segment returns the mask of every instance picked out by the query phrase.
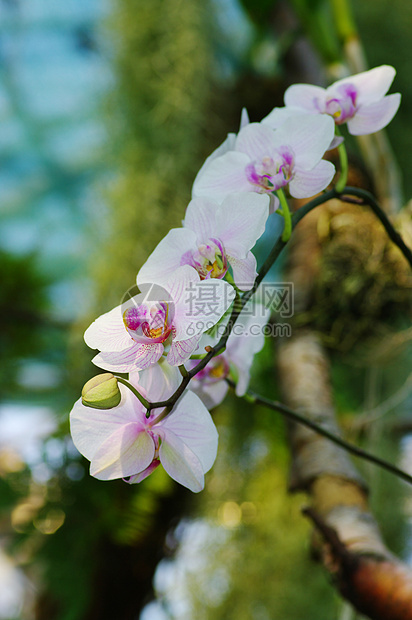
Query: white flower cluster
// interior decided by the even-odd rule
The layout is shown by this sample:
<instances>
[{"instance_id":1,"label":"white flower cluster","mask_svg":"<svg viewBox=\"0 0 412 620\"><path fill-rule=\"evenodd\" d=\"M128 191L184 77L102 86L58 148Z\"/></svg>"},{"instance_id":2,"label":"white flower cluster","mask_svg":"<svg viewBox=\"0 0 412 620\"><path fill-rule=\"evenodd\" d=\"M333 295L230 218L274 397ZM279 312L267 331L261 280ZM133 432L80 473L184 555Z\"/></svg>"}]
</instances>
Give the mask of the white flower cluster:
<instances>
[{"instance_id":1,"label":"white flower cluster","mask_svg":"<svg viewBox=\"0 0 412 620\"><path fill-rule=\"evenodd\" d=\"M92 362L110 373L128 373L131 390L121 383L118 399L101 409L85 397L76 402L71 413L71 433L76 447L91 463L90 474L101 480L123 478L131 483L140 482L161 463L171 477L194 492L204 488L204 475L213 465L217 453L218 434L208 410L222 401L228 389L228 376L236 383L236 394L246 393L253 356L263 347L263 329L269 319L269 310L242 312L237 320L246 328L230 334L224 351L214 357L196 375L170 411L161 407L148 410L142 402L166 402L176 391L183 375L194 368L205 351L218 343L209 328L226 321L234 299L254 286L257 270L253 247L264 231L269 213L278 210L286 218L287 204L284 191L296 198L309 198L325 189L336 174L333 164L323 159L325 152L343 140L335 136L335 126L347 123L349 132L356 135L376 132L392 119L400 104L400 94L386 95L395 74L393 67L383 66L336 82L327 89L304 84L291 86L285 93L285 108L276 108L259 123L250 123L244 113L239 134L229 134L226 140L205 162L194 181L192 201L188 205L182 227L172 229L155 249L137 275L138 293L94 321L84 334L88 346L99 351ZM251 321L258 322L259 330L246 329ZM246 306L258 303L252 299ZM139 400L133 389L143 397Z\"/></svg>"}]
</instances>

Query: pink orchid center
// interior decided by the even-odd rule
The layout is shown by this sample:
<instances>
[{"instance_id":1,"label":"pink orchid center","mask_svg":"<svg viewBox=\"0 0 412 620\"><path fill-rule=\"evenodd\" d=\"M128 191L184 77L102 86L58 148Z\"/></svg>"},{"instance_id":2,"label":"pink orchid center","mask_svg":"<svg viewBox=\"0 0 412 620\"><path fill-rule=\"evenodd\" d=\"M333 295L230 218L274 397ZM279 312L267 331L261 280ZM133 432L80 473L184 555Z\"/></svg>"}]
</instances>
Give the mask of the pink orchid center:
<instances>
[{"instance_id":1,"label":"pink orchid center","mask_svg":"<svg viewBox=\"0 0 412 620\"><path fill-rule=\"evenodd\" d=\"M201 279L201 280L213 278L223 279L227 271L227 257L224 250L223 244L217 239L210 238L206 242L199 245L196 251L192 252L188 262L196 269Z\"/></svg>"},{"instance_id":2,"label":"pink orchid center","mask_svg":"<svg viewBox=\"0 0 412 620\"><path fill-rule=\"evenodd\" d=\"M265 156L260 160L256 160L247 165L245 169L247 180L256 187L258 192L263 193L267 193L275 191L287 185L292 178L294 173L294 152L289 146L283 146L276 150L275 156Z\"/></svg>"},{"instance_id":3,"label":"pink orchid center","mask_svg":"<svg viewBox=\"0 0 412 620\"><path fill-rule=\"evenodd\" d=\"M354 117L357 110L356 102L357 92L356 88L351 84L345 84L339 86L333 96L327 98L325 104L325 108L323 112L333 117L336 124L339 125Z\"/></svg>"},{"instance_id":4,"label":"pink orchid center","mask_svg":"<svg viewBox=\"0 0 412 620\"><path fill-rule=\"evenodd\" d=\"M132 338L139 342L145 341L154 342L164 342L170 335L172 328L170 321L169 303L160 301L148 304L143 304L126 309L123 315L123 319L125 326Z\"/></svg>"},{"instance_id":5,"label":"pink orchid center","mask_svg":"<svg viewBox=\"0 0 412 620\"><path fill-rule=\"evenodd\" d=\"M207 384L211 384L216 383L225 379L229 375L230 369L229 365L227 361L223 355L220 355L213 358L205 368L200 371L196 374L196 378L203 383Z\"/></svg>"}]
</instances>

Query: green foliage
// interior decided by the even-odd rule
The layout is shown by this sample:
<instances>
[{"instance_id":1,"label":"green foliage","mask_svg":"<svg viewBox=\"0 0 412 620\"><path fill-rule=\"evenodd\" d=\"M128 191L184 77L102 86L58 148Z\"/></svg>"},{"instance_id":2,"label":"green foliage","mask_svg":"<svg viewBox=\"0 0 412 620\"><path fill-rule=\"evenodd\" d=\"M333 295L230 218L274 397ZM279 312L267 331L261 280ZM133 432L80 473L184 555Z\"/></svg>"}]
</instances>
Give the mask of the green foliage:
<instances>
[{"instance_id":1,"label":"green foliage","mask_svg":"<svg viewBox=\"0 0 412 620\"><path fill-rule=\"evenodd\" d=\"M276 6L277 4L276 0L241 0L241 3L251 18L256 24L260 26L267 27L270 15L276 10Z\"/></svg>"},{"instance_id":2,"label":"green foliage","mask_svg":"<svg viewBox=\"0 0 412 620\"><path fill-rule=\"evenodd\" d=\"M395 117L386 130L393 145L396 145L396 154L397 162L403 174L403 179L406 198L410 199L412 195L412 178L410 172L412 165L412 154L410 146L412 138L412 125L410 111L412 104L412 82L410 78L410 69L412 61L412 48L410 44L410 26L412 22L412 3L408 0L376 0L372 4L368 2L353 2L353 9L358 26L359 34L367 55L368 64L372 67L384 64L391 64L398 71L391 92L402 92L402 102L399 110Z\"/></svg>"},{"instance_id":3,"label":"green foliage","mask_svg":"<svg viewBox=\"0 0 412 620\"><path fill-rule=\"evenodd\" d=\"M268 620L301 620L307 618L330 620L337 606L335 595L321 571L313 570L307 548L310 526L301 516L302 496L288 496L286 486L287 451L283 449L273 450L270 434L255 429L246 441L234 452L232 438L233 426L227 427L228 413L224 406L217 415L221 440L217 462L207 478L206 490L202 496L202 516L212 528L209 542L201 554L206 560L200 571L188 571L187 585L192 617L201 620L248 620L253 617ZM258 416L266 416L258 409ZM278 447L283 442L279 437Z\"/></svg>"},{"instance_id":4,"label":"green foliage","mask_svg":"<svg viewBox=\"0 0 412 620\"><path fill-rule=\"evenodd\" d=\"M97 299L91 319L118 304L126 290L134 284L137 271L160 239L172 226L179 226L190 197L190 187L202 160L202 144L209 98L211 51L209 45L210 30L207 4L200 0L189 0L184 6L177 0L118 0L108 21L106 31L114 46L115 89L107 106L107 125L111 137L112 159L109 163L116 171L115 179L105 193L107 233L102 241L99 230L91 241L98 245L98 252L92 259L90 270L96 284ZM103 482L90 478L88 472L79 480L68 481L63 470L59 478L62 499L59 505L65 516L64 525L43 541L38 556L43 569L42 617L63 620L83 620L90 617L134 618L150 588L152 576L169 522L181 513L189 493L178 488L163 471L156 472L141 485L130 486L121 481ZM84 344L80 334L71 336L71 381L85 382L94 371L83 364ZM48 500L40 513L46 515L54 503Z\"/></svg>"},{"instance_id":5,"label":"green foliage","mask_svg":"<svg viewBox=\"0 0 412 620\"><path fill-rule=\"evenodd\" d=\"M2 359L8 360L8 364L2 365L1 373L4 383L12 378L11 368L16 358L33 354L39 344L39 333L38 329L44 322L45 318L43 313L47 305L46 286L46 279L40 275L36 266L36 257L31 255L20 257L0 251L0 269L2 276L2 285L0 289L0 319L2 327L2 337L0 343L0 355Z\"/></svg>"},{"instance_id":6,"label":"green foliage","mask_svg":"<svg viewBox=\"0 0 412 620\"><path fill-rule=\"evenodd\" d=\"M114 165L118 172L117 178L110 189L108 198L112 207L108 213L110 234L97 266L99 288L106 310L114 303L119 303L121 296L134 282L138 270L154 247L170 228L179 226L190 197L190 188L202 158L202 140L205 129L210 92L211 54L209 34L211 27L207 3L197 0L185 2L184 9L179 1L149 0L118 0L108 26L108 32L114 40L116 52L114 63L116 78L116 89L109 104L109 129L114 140Z\"/></svg>"}]
</instances>

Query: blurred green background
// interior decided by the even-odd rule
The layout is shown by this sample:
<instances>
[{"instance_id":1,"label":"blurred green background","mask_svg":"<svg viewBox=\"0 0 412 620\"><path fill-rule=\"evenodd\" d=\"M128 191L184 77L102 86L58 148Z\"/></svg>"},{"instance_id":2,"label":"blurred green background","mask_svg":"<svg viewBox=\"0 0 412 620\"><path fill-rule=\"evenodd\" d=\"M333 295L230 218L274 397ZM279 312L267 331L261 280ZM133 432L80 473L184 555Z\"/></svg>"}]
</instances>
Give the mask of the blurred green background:
<instances>
[{"instance_id":1,"label":"blurred green background","mask_svg":"<svg viewBox=\"0 0 412 620\"><path fill-rule=\"evenodd\" d=\"M206 490L198 496L176 486L160 469L140 485L100 482L88 476L88 465L73 448L68 431L68 414L85 381L97 372L81 336L93 318L117 305L149 253L170 228L179 225L190 197L192 182L205 157L238 125L243 106L256 121L282 102L285 87L306 75L322 84L344 60L344 38L353 26L335 17L344 4L335 0L66 0L0 0L0 315L1 319L0 422L0 619L13 620L177 620L284 620L348 620L353 617L309 555L309 526L299 513L305 498L287 495L288 456L282 419L270 412L252 409L231 397L213 414L221 435L218 462L207 477ZM360 0L351 7L369 67L390 63L399 71L392 91L403 93L402 107L387 131L402 173L405 201L412 196L412 153L411 0ZM337 355L332 369L338 407L347 420L402 388L411 356L403 348L400 356L370 367L367 358L355 368L351 356ZM373 489L372 500L390 547L407 560L412 546L406 511L408 491L379 471L362 468ZM363 436L364 445L396 460L400 436L384 432L386 418ZM257 361L251 385L263 392L273 385L275 343L268 341ZM408 400L396 412L403 421ZM260 245L261 253L270 246L270 235ZM408 464L407 443L403 455Z\"/></svg>"}]
</instances>

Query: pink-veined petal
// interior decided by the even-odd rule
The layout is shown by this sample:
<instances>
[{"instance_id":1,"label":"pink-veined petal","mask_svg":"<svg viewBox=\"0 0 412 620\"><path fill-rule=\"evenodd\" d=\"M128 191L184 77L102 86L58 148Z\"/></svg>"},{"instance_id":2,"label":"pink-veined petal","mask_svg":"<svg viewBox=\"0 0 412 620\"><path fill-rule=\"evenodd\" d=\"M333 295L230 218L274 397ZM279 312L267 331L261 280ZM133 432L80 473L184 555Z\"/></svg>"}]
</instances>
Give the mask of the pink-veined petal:
<instances>
[{"instance_id":1,"label":"pink-veined petal","mask_svg":"<svg viewBox=\"0 0 412 620\"><path fill-rule=\"evenodd\" d=\"M306 198L311 197L318 193L327 187L333 178L335 171L334 165L330 162L323 160L321 160L316 167L309 171L303 170L297 170L293 179L289 184L289 190L292 196L296 198Z\"/></svg>"},{"instance_id":2,"label":"pink-veined petal","mask_svg":"<svg viewBox=\"0 0 412 620\"><path fill-rule=\"evenodd\" d=\"M159 424L162 428L164 433L165 441L167 441L169 431L171 431L183 441L198 458L205 474L211 468L216 458L218 443L218 433L212 418L204 405L198 397L188 389L178 402L174 411Z\"/></svg>"},{"instance_id":3,"label":"pink-veined petal","mask_svg":"<svg viewBox=\"0 0 412 620\"><path fill-rule=\"evenodd\" d=\"M194 232L196 239L201 242L205 242L207 239L217 237L215 222L215 216L219 203L208 197L204 196L192 199L186 210L184 222L184 226Z\"/></svg>"},{"instance_id":4,"label":"pink-veined petal","mask_svg":"<svg viewBox=\"0 0 412 620\"><path fill-rule=\"evenodd\" d=\"M173 479L193 492L200 492L204 487L204 474L201 463L197 457L183 441L172 432L169 432L166 439L161 442L159 453L160 460L165 470Z\"/></svg>"},{"instance_id":5,"label":"pink-veined petal","mask_svg":"<svg viewBox=\"0 0 412 620\"><path fill-rule=\"evenodd\" d=\"M135 475L131 476L124 480L129 484L134 484L142 482L145 479L160 465L160 461L158 459L154 459L150 465L145 469L141 472Z\"/></svg>"},{"instance_id":6,"label":"pink-veined petal","mask_svg":"<svg viewBox=\"0 0 412 620\"><path fill-rule=\"evenodd\" d=\"M270 317L271 310L255 298L247 302L243 313L241 313L233 331L229 337L225 353L226 357L230 361L230 365L235 367L237 373L236 392L237 396L243 396L248 386L250 375L250 369L253 362L254 355L263 348L265 339L264 329ZM264 291L267 289L259 288L256 296L265 296Z\"/></svg>"},{"instance_id":7,"label":"pink-veined petal","mask_svg":"<svg viewBox=\"0 0 412 620\"><path fill-rule=\"evenodd\" d=\"M319 161L332 142L335 130L335 125L333 119L327 115L312 115L305 114L294 116L284 122L282 126L274 132L277 145L281 146L285 145L289 146L293 149L295 157L295 166L307 170L312 169Z\"/></svg>"},{"instance_id":8,"label":"pink-veined petal","mask_svg":"<svg viewBox=\"0 0 412 620\"><path fill-rule=\"evenodd\" d=\"M176 390L180 383L182 378L179 369L175 366L171 366L165 358L161 357L157 363L142 371L129 374L129 380L139 391L146 398L152 402L160 401L168 399Z\"/></svg>"},{"instance_id":9,"label":"pink-veined petal","mask_svg":"<svg viewBox=\"0 0 412 620\"><path fill-rule=\"evenodd\" d=\"M266 221L269 215L269 204L270 200L268 195L252 193L233 193L226 198L220 206L216 213L216 231L215 235L222 241L227 252L229 247L236 248L236 256L239 258L244 258L265 230Z\"/></svg>"},{"instance_id":10,"label":"pink-veined petal","mask_svg":"<svg viewBox=\"0 0 412 620\"><path fill-rule=\"evenodd\" d=\"M113 351L121 351L130 347L133 341L126 329L123 320L123 310L122 306L118 306L97 318L87 329L84 335L84 339L87 345L93 349Z\"/></svg>"},{"instance_id":11,"label":"pink-veined petal","mask_svg":"<svg viewBox=\"0 0 412 620\"><path fill-rule=\"evenodd\" d=\"M348 121L347 125L349 133L353 135L362 135L374 133L384 128L394 117L400 105L401 96L398 92L387 96L377 102L362 106L358 109L354 117Z\"/></svg>"},{"instance_id":12,"label":"pink-veined petal","mask_svg":"<svg viewBox=\"0 0 412 620\"><path fill-rule=\"evenodd\" d=\"M155 446L153 438L146 431L140 431L136 428L136 424L130 423L116 430L100 447L94 455L90 467L90 474L100 480L109 480L126 477L139 473L148 467L154 458L155 450Z\"/></svg>"},{"instance_id":13,"label":"pink-veined petal","mask_svg":"<svg viewBox=\"0 0 412 620\"><path fill-rule=\"evenodd\" d=\"M174 326L176 330L174 337L174 342L180 341L202 333L217 323L229 307L235 297L235 293L233 287L225 281L218 279L208 279L201 281L195 282L186 288L185 294L185 298L181 298L179 304L175 304Z\"/></svg>"},{"instance_id":14,"label":"pink-veined petal","mask_svg":"<svg viewBox=\"0 0 412 620\"><path fill-rule=\"evenodd\" d=\"M211 155L207 158L202 166L199 171L196 178L202 176L204 172L213 160L218 158L226 153L235 149L236 137L236 133L229 133L223 143L213 151ZM193 197L195 194L193 192Z\"/></svg>"},{"instance_id":15,"label":"pink-veined petal","mask_svg":"<svg viewBox=\"0 0 412 620\"><path fill-rule=\"evenodd\" d=\"M175 367L184 364L190 357L195 351L198 345L201 336L197 334L196 336L175 342L174 340L172 343L169 352L167 356L167 361L171 366Z\"/></svg>"},{"instance_id":16,"label":"pink-veined petal","mask_svg":"<svg viewBox=\"0 0 412 620\"><path fill-rule=\"evenodd\" d=\"M228 259L233 271L233 275L236 286L243 291L247 291L251 289L257 276L256 265L256 259L252 252L248 252L245 258L240 259L230 254L228 249Z\"/></svg>"},{"instance_id":17,"label":"pink-veined petal","mask_svg":"<svg viewBox=\"0 0 412 620\"><path fill-rule=\"evenodd\" d=\"M294 84L285 91L284 98L284 102L287 107L294 107L303 108L309 112L318 113L321 111L315 102L319 102L321 106L326 99L326 90L323 88L318 86L307 84Z\"/></svg>"},{"instance_id":18,"label":"pink-veined petal","mask_svg":"<svg viewBox=\"0 0 412 620\"><path fill-rule=\"evenodd\" d=\"M184 265L175 270L174 274L171 274L164 286L169 292L174 303L174 311L176 317L176 312L181 304L185 304L187 297L194 288L195 285L200 281L200 277L196 270L188 265Z\"/></svg>"},{"instance_id":19,"label":"pink-veined petal","mask_svg":"<svg viewBox=\"0 0 412 620\"><path fill-rule=\"evenodd\" d=\"M96 452L105 441L120 427L132 422L139 424L140 420L144 418L144 412L142 408L139 412L139 405L135 406L129 390L124 385L118 385L122 395L121 401L118 406L108 410L100 410L83 405L81 398L75 403L70 414L70 431L74 444L80 453L88 459L91 460Z\"/></svg>"},{"instance_id":20,"label":"pink-veined petal","mask_svg":"<svg viewBox=\"0 0 412 620\"><path fill-rule=\"evenodd\" d=\"M200 399L207 409L211 409L222 403L228 391L229 387L226 381L223 379L214 383L208 384L195 378L190 382L191 389Z\"/></svg>"},{"instance_id":21,"label":"pink-veined petal","mask_svg":"<svg viewBox=\"0 0 412 620\"><path fill-rule=\"evenodd\" d=\"M339 80L330 86L327 90L327 96L332 96L339 86L347 84L351 84L355 86L357 93L356 102L357 106L367 104L378 101L386 94L390 87L396 74L395 69L391 66L387 65L383 65L361 73Z\"/></svg>"},{"instance_id":22,"label":"pink-veined petal","mask_svg":"<svg viewBox=\"0 0 412 620\"><path fill-rule=\"evenodd\" d=\"M219 202L232 192L245 192L254 191L245 174L245 169L251 159L243 153L233 151L229 151L224 155L213 160L198 173L195 180L192 193L193 197L200 196L209 196Z\"/></svg>"},{"instance_id":23,"label":"pink-veined petal","mask_svg":"<svg viewBox=\"0 0 412 620\"><path fill-rule=\"evenodd\" d=\"M291 107L277 107L273 109L271 113L261 120L261 124L266 125L273 129L277 129L281 127L285 121L294 116L298 115L302 116L303 110L301 107ZM313 113L308 110L308 114Z\"/></svg>"},{"instance_id":24,"label":"pink-veined petal","mask_svg":"<svg viewBox=\"0 0 412 620\"><path fill-rule=\"evenodd\" d=\"M125 351L117 352L110 352L104 351L95 356L92 361L96 366L112 372L127 373L138 370L142 370L157 362L163 353L164 347L162 343L155 343L150 345L135 343L131 348Z\"/></svg>"},{"instance_id":25,"label":"pink-veined petal","mask_svg":"<svg viewBox=\"0 0 412 620\"><path fill-rule=\"evenodd\" d=\"M243 153L248 156L250 160L260 160L265 156L269 156L273 154L274 150L274 134L270 127L265 126L258 123L251 123L241 130L238 135L236 142L236 151Z\"/></svg>"},{"instance_id":26,"label":"pink-veined petal","mask_svg":"<svg viewBox=\"0 0 412 620\"><path fill-rule=\"evenodd\" d=\"M186 252L197 249L196 242L196 235L190 230L186 228L176 228L169 231L169 233L162 239L141 268L137 276L137 285L145 283L161 283L167 281L170 276L182 265L182 257Z\"/></svg>"}]
</instances>

